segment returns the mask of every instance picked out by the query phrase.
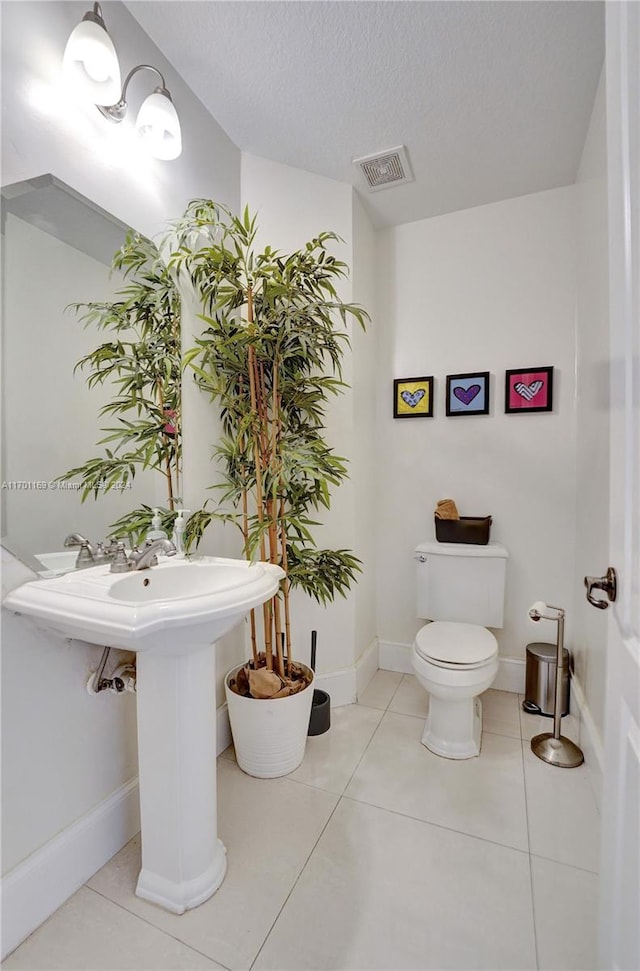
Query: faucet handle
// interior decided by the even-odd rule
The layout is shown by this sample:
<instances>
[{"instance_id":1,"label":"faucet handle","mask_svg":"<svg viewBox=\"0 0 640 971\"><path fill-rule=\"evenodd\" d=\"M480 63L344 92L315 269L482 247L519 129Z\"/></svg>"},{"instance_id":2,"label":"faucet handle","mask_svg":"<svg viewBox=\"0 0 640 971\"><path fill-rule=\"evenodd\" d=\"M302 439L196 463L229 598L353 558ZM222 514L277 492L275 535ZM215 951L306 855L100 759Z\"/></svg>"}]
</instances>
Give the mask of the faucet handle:
<instances>
[{"instance_id":1,"label":"faucet handle","mask_svg":"<svg viewBox=\"0 0 640 971\"><path fill-rule=\"evenodd\" d=\"M95 551L93 555L93 560L95 564L103 563L109 560L110 556L108 551L105 547L103 542L98 542L96 545Z\"/></svg>"},{"instance_id":2,"label":"faucet handle","mask_svg":"<svg viewBox=\"0 0 640 971\"><path fill-rule=\"evenodd\" d=\"M115 573L119 573L128 572L129 568L129 563L125 549L125 544L122 542L117 542L115 554L111 564L110 572Z\"/></svg>"},{"instance_id":3,"label":"faucet handle","mask_svg":"<svg viewBox=\"0 0 640 971\"><path fill-rule=\"evenodd\" d=\"M87 540L80 544L80 549L75 562L75 568L80 569L93 566L95 562L93 554L90 545Z\"/></svg>"}]
</instances>

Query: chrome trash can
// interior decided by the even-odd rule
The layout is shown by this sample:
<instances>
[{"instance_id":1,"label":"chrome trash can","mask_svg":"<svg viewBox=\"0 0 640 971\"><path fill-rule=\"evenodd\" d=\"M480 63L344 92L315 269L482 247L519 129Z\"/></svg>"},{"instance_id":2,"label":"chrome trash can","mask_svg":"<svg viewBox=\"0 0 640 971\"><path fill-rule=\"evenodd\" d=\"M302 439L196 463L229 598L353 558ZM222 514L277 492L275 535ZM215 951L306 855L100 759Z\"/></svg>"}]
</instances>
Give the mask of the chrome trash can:
<instances>
[{"instance_id":1,"label":"chrome trash can","mask_svg":"<svg viewBox=\"0 0 640 971\"><path fill-rule=\"evenodd\" d=\"M548 643L534 642L527 645L526 655L525 699L522 705L523 710L529 713L553 717L554 711L556 668L557 645ZM562 716L569 714L569 651L564 647L563 654L562 702Z\"/></svg>"}]
</instances>

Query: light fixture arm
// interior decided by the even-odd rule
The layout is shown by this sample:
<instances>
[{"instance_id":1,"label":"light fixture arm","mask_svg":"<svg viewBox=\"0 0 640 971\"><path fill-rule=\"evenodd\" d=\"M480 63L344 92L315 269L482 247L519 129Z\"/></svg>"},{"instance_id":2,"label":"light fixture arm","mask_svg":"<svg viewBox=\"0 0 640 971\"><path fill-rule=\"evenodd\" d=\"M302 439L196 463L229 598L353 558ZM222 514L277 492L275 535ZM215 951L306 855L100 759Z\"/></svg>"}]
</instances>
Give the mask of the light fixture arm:
<instances>
[{"instance_id":1,"label":"light fixture arm","mask_svg":"<svg viewBox=\"0 0 640 971\"><path fill-rule=\"evenodd\" d=\"M105 105L95 105L103 116L115 123L121 122L126 115L127 107L126 94L128 86L133 76L138 72L142 70L149 70L155 73L160 79L161 85L154 89L154 93L159 93L166 97L172 102L170 93L166 87L165 80L162 74L158 69L151 65L145 64L141 64L131 69L127 75L124 82L120 99L114 104L109 106ZM95 7L100 7L96 3Z\"/></svg>"},{"instance_id":2,"label":"light fixture arm","mask_svg":"<svg viewBox=\"0 0 640 971\"><path fill-rule=\"evenodd\" d=\"M82 19L84 21L90 21L96 23L106 31L106 27L103 16L101 7L99 3L95 2L93 5L93 11L89 11L85 13Z\"/></svg>"}]
</instances>

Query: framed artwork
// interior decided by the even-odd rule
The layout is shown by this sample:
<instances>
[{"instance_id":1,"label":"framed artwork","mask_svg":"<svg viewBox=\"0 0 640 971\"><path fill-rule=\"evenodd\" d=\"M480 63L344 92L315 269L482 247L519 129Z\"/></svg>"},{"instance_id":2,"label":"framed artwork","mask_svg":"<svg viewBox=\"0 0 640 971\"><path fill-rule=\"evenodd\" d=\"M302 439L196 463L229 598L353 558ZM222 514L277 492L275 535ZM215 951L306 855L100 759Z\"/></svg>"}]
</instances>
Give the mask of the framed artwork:
<instances>
[{"instance_id":1,"label":"framed artwork","mask_svg":"<svg viewBox=\"0 0 640 971\"><path fill-rule=\"evenodd\" d=\"M490 372L474 372L470 373L447 375L446 381L446 416L471 415L488 415L489 408Z\"/></svg>"},{"instance_id":2,"label":"framed artwork","mask_svg":"<svg viewBox=\"0 0 640 971\"><path fill-rule=\"evenodd\" d=\"M505 413L542 412L551 412L553 405L553 366L513 369L507 370L505 376Z\"/></svg>"},{"instance_id":3,"label":"framed artwork","mask_svg":"<svg viewBox=\"0 0 640 971\"><path fill-rule=\"evenodd\" d=\"M433 386L434 380L433 376L423 377L394 379L394 418L433 417Z\"/></svg>"}]
</instances>

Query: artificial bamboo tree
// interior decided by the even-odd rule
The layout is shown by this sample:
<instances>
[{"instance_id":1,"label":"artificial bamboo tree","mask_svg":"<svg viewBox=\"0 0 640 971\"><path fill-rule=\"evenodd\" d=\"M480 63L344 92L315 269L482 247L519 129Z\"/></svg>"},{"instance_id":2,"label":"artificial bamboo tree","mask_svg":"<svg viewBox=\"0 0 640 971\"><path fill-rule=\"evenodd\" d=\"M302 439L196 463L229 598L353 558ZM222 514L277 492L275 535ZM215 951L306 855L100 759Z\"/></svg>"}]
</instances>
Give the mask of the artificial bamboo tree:
<instances>
[{"instance_id":1,"label":"artificial bamboo tree","mask_svg":"<svg viewBox=\"0 0 640 971\"><path fill-rule=\"evenodd\" d=\"M286 682L293 673L289 592L297 586L324 604L347 592L361 562L349 550L318 549L312 535L317 509L330 507L330 489L339 485L347 475L346 460L334 454L323 437L327 399L345 391L340 362L348 342L347 326L351 319L363 327L369 315L360 306L340 300L335 284L347 273L346 265L331 254L329 246L340 240L334 233L323 232L294 253L282 254L268 246L258 249L256 220L246 209L241 219L211 200L192 201L176 230L177 245L170 263L178 275L186 274L203 305L206 328L186 358L199 385L220 406L223 434L214 449L223 475L218 502L208 501L188 522L191 541L197 541L212 520L232 521L241 528L245 555L281 565L286 574L279 595L263 606L263 651L258 648L255 615L251 613L252 669L262 665Z\"/></svg>"},{"instance_id":2,"label":"artificial bamboo tree","mask_svg":"<svg viewBox=\"0 0 640 971\"><path fill-rule=\"evenodd\" d=\"M100 411L100 415L116 418L118 424L100 429L107 434L96 444L105 446L103 454L90 459L60 476L60 480L81 478L81 501L115 487L124 488L134 479L137 469L155 469L162 475L166 489L166 507L162 509L163 526L170 530L176 504L180 504L181 478L181 301L174 279L157 246L144 236L131 232L113 258L112 269L124 275L124 284L113 301L72 304L82 324L110 332L112 337L80 360L75 370L88 370L87 384L89 388L108 384L116 389L115 395ZM150 525L152 509L144 504L112 524L110 535L130 535L136 542L144 536Z\"/></svg>"}]
</instances>

